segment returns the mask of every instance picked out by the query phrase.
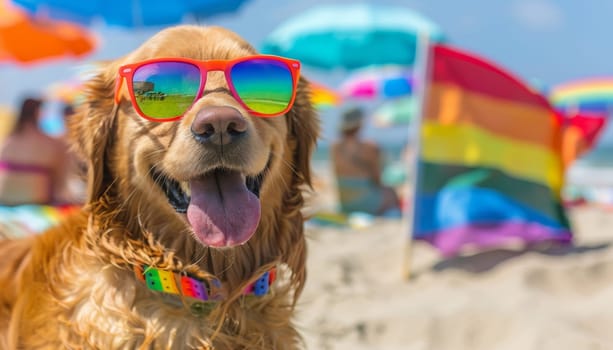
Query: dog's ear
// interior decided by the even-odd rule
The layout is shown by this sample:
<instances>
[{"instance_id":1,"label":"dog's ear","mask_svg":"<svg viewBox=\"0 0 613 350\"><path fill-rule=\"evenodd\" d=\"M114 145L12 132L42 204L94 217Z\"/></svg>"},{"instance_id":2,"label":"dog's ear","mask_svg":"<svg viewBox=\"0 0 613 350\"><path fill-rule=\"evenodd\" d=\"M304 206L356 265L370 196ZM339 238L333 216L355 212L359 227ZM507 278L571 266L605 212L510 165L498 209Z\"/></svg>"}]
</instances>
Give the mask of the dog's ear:
<instances>
[{"instance_id":1,"label":"dog's ear","mask_svg":"<svg viewBox=\"0 0 613 350\"><path fill-rule=\"evenodd\" d=\"M311 102L311 92L308 81L301 77L297 88L296 98L293 107L288 113L289 135L289 144L293 146L293 154L295 170L302 178L307 185L311 186L311 179L310 166L311 156L314 149L320 132L319 127L319 118Z\"/></svg>"},{"instance_id":2,"label":"dog's ear","mask_svg":"<svg viewBox=\"0 0 613 350\"><path fill-rule=\"evenodd\" d=\"M304 237L304 217L301 209L304 203L303 191L305 190L304 185L312 187L311 174L311 156L316 144L319 133L319 118L311 102L311 93L308 81L302 77L298 85L296 97L292 109L287 113L288 133L287 143L291 152L293 168L293 177L290 183L289 194L284 199L283 210L289 218L289 225L279 237L285 238L278 243L284 245L283 252L281 259L288 266L292 272L290 284L294 287L293 305L295 305L304 286L306 275L306 241Z\"/></svg>"},{"instance_id":3,"label":"dog's ear","mask_svg":"<svg viewBox=\"0 0 613 350\"><path fill-rule=\"evenodd\" d=\"M77 109L75 115L70 118L68 127L69 137L74 151L86 167L87 177L87 194L86 203L92 203L101 197L112 181L110 172L105 161L108 155L114 133L116 113L114 101L114 92L118 65L111 62L98 64L96 73L86 83L84 88L85 100Z\"/></svg>"}]
</instances>

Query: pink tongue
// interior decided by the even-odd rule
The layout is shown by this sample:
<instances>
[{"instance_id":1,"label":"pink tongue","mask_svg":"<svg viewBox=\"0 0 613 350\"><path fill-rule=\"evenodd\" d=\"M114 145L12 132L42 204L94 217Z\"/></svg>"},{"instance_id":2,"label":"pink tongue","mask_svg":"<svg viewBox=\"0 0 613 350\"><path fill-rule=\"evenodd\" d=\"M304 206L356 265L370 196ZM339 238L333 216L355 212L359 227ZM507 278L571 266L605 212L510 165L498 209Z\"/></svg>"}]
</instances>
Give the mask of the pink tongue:
<instances>
[{"instance_id":1,"label":"pink tongue","mask_svg":"<svg viewBox=\"0 0 613 350\"><path fill-rule=\"evenodd\" d=\"M197 237L203 244L214 247L232 246L244 243L255 233L260 217L260 202L256 195L247 189L244 177L238 172L229 171L227 172L216 172L190 181L191 191L191 199L187 211L187 217Z\"/></svg>"}]
</instances>

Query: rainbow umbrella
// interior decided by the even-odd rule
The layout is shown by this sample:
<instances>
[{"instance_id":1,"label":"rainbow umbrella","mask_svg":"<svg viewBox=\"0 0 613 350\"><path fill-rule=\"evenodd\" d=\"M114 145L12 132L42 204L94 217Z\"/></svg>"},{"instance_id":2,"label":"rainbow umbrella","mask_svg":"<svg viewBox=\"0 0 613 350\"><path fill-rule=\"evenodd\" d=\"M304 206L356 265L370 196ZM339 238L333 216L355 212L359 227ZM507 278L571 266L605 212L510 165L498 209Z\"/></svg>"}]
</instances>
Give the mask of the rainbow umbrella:
<instances>
[{"instance_id":1,"label":"rainbow umbrella","mask_svg":"<svg viewBox=\"0 0 613 350\"><path fill-rule=\"evenodd\" d=\"M602 77L600 78L587 79L569 82L555 86L550 91L549 98L552 104L558 109L568 113L575 113L579 112L584 113L611 114L613 111L613 77Z\"/></svg>"},{"instance_id":2,"label":"rainbow umbrella","mask_svg":"<svg viewBox=\"0 0 613 350\"><path fill-rule=\"evenodd\" d=\"M341 98L337 92L330 88L318 83L310 82L311 96L311 102L316 109L322 110L337 106L341 103Z\"/></svg>"},{"instance_id":3,"label":"rainbow umbrella","mask_svg":"<svg viewBox=\"0 0 613 350\"><path fill-rule=\"evenodd\" d=\"M411 95L413 88L413 84L410 70L406 67L400 66L383 66L379 67L375 66L354 71L341 85L340 90L341 96L356 99L387 99L401 97Z\"/></svg>"},{"instance_id":4,"label":"rainbow umbrella","mask_svg":"<svg viewBox=\"0 0 613 350\"><path fill-rule=\"evenodd\" d=\"M68 81L59 82L51 84L46 90L46 96L51 99L59 101L66 104L77 105L84 97L83 86L83 82L78 80L66 80Z\"/></svg>"},{"instance_id":5,"label":"rainbow umbrella","mask_svg":"<svg viewBox=\"0 0 613 350\"><path fill-rule=\"evenodd\" d=\"M51 84L45 89L45 97L52 100L66 104L77 105L84 101L84 83L94 77L102 66L99 62L89 62L87 63L80 64L75 67L75 74L66 80L58 81Z\"/></svg>"}]
</instances>

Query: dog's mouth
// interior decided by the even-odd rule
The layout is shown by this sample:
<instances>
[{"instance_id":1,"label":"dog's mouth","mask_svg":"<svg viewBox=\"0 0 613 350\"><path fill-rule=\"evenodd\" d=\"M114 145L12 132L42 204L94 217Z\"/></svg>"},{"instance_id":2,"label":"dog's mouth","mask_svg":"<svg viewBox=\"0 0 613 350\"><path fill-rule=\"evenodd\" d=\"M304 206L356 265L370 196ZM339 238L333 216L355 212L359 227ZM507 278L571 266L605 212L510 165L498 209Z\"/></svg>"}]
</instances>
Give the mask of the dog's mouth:
<instances>
[{"instance_id":1,"label":"dog's mouth","mask_svg":"<svg viewBox=\"0 0 613 350\"><path fill-rule=\"evenodd\" d=\"M234 246L242 244L249 240L255 232L259 222L261 210L259 195L264 178L270 163L270 159L264 170L255 176L246 176L239 171L222 168L217 168L190 179L183 184L190 190L188 195L181 184L157 169L153 169L151 173L154 181L158 184L165 194L170 205L179 213L185 213L188 221L197 239L207 246L215 247Z\"/></svg>"}]
</instances>

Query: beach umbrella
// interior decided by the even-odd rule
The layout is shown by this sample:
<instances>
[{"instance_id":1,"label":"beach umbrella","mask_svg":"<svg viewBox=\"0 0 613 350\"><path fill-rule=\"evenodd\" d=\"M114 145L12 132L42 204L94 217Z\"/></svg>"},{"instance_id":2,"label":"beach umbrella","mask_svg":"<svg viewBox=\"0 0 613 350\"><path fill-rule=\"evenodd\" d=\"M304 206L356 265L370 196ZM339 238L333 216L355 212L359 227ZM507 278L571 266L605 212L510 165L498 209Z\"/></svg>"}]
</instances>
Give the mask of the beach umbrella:
<instances>
[{"instance_id":1,"label":"beach umbrella","mask_svg":"<svg viewBox=\"0 0 613 350\"><path fill-rule=\"evenodd\" d=\"M11 5L5 0L0 0L0 62L12 61L24 64L68 56L81 57L93 50L96 45L96 39L84 29L74 24L61 21L53 21L46 19L31 19L26 13Z\"/></svg>"},{"instance_id":2,"label":"beach umbrella","mask_svg":"<svg viewBox=\"0 0 613 350\"><path fill-rule=\"evenodd\" d=\"M613 77L598 77L600 78L585 79L568 82L551 87L549 98L552 104L559 110L571 113L591 113L612 115L613 111Z\"/></svg>"},{"instance_id":3,"label":"beach umbrella","mask_svg":"<svg viewBox=\"0 0 613 350\"><path fill-rule=\"evenodd\" d=\"M59 101L66 104L76 104L84 98L83 86L83 82L78 80L65 80L67 81L57 82L52 84L45 90L45 94L47 98Z\"/></svg>"},{"instance_id":4,"label":"beach umbrella","mask_svg":"<svg viewBox=\"0 0 613 350\"><path fill-rule=\"evenodd\" d=\"M236 11L246 0L177 0L173 1L159 0L86 0L82 1L68 0L11 0L16 4L22 7L31 13L86 24L90 24L98 19L109 25L129 28L147 26L157 26L177 24L182 22L186 16L192 16L199 19Z\"/></svg>"},{"instance_id":5,"label":"beach umbrella","mask_svg":"<svg viewBox=\"0 0 613 350\"><path fill-rule=\"evenodd\" d=\"M396 98L410 95L413 89L410 69L402 66L377 66L373 67L369 67L357 70L350 74L341 84L339 90L341 95L346 98L371 100L376 99L385 99Z\"/></svg>"},{"instance_id":6,"label":"beach umbrella","mask_svg":"<svg viewBox=\"0 0 613 350\"><path fill-rule=\"evenodd\" d=\"M341 101L341 97L337 92L330 88L319 83L313 82L311 80L310 85L311 94L310 96L311 102L316 109L323 110L331 108L340 105Z\"/></svg>"},{"instance_id":7,"label":"beach umbrella","mask_svg":"<svg viewBox=\"0 0 613 350\"><path fill-rule=\"evenodd\" d=\"M76 105L82 102L84 98L84 83L92 78L99 69L101 64L89 62L88 63L80 64L74 69L75 74L69 78L61 81L56 81L45 88L45 97L49 99L58 101L67 104Z\"/></svg>"},{"instance_id":8,"label":"beach umbrella","mask_svg":"<svg viewBox=\"0 0 613 350\"><path fill-rule=\"evenodd\" d=\"M380 106L375 109L372 115L372 121L374 126L379 127L389 127L407 125L414 121L418 112L418 106L414 97L405 97L397 99L383 102Z\"/></svg>"},{"instance_id":9,"label":"beach umbrella","mask_svg":"<svg viewBox=\"0 0 613 350\"><path fill-rule=\"evenodd\" d=\"M83 102L85 98L84 93L84 83L81 79L73 78L68 80L52 83L44 91L44 98L54 102L57 107L53 112L46 112L40 120L40 128L46 133L52 136L60 136L66 133L66 127L62 109L68 104L74 108Z\"/></svg>"},{"instance_id":10,"label":"beach umbrella","mask_svg":"<svg viewBox=\"0 0 613 350\"><path fill-rule=\"evenodd\" d=\"M372 65L394 64L405 65L412 65L415 61L418 37L423 36L428 37L431 42L439 42L443 40L443 33L435 23L406 7L396 7L368 4L343 5L337 4L316 7L288 19L265 38L261 47L261 52L296 58L304 64L315 68L330 69L338 68L347 69L354 69Z\"/></svg>"}]
</instances>

